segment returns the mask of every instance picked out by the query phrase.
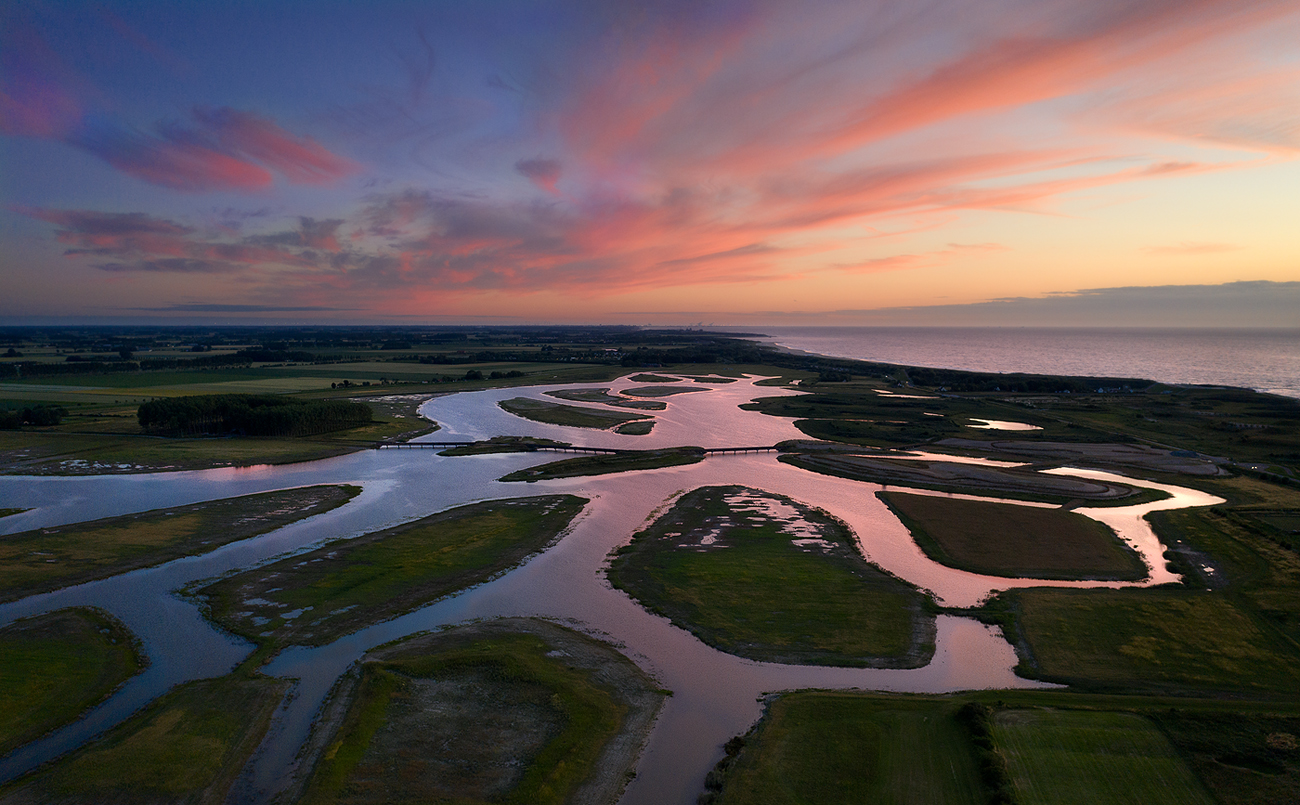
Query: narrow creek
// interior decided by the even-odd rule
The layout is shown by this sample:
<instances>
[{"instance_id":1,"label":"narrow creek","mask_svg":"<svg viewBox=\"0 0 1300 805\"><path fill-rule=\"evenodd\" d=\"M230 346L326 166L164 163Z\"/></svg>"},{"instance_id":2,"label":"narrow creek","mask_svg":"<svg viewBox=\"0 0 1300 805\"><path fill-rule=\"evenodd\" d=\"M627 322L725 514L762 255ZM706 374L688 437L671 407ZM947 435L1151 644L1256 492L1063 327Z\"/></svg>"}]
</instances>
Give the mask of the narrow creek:
<instances>
[{"instance_id":1,"label":"narrow creek","mask_svg":"<svg viewBox=\"0 0 1300 805\"><path fill-rule=\"evenodd\" d=\"M96 605L114 614L142 639L152 665L85 718L0 760L2 781L84 743L181 682L225 674L252 651L249 644L212 628L176 589L330 539L354 536L476 500L566 492L592 500L562 541L495 580L315 649L286 649L263 670L297 681L264 742L230 796L234 802L268 802L288 783L316 712L339 675L370 648L403 636L477 618L538 614L609 639L674 694L664 707L622 803L693 803L725 740L747 729L759 717L764 693L806 687L928 692L1038 686L1014 675L1015 653L999 633L972 620L947 616L939 618L936 655L928 666L907 671L789 666L744 660L709 648L607 585L603 572L607 556L680 492L703 485L737 484L782 494L826 510L850 524L867 558L954 606L971 606L994 590L1027 585L1098 586L1099 582L1054 582L979 576L929 561L875 495L881 486L814 474L779 462L773 454L714 456L694 465L633 473L507 485L494 480L509 472L558 458L545 453L446 458L431 450L381 450L297 465L143 475L45 478L0 477L0 500L34 510L0 520L0 534L267 490L322 483L355 483L365 491L342 508L202 555L1 605L0 624L68 606ZM634 436L536 423L509 415L495 403L518 395L545 399L546 387L504 389L435 398L421 411L443 427L427 441L528 435L599 447L758 446L803 436L789 420L739 410L738 405L758 397L797 392L755 385L752 379L668 397L651 435ZM1193 490L1161 485L1172 498L1139 506L1077 510L1109 524L1143 555L1154 575L1138 585L1172 580L1144 514L1151 510L1214 504L1218 499ZM1084 470L1059 470L1091 477L1119 477ZM607 385L619 389L637 385L625 379Z\"/></svg>"}]
</instances>

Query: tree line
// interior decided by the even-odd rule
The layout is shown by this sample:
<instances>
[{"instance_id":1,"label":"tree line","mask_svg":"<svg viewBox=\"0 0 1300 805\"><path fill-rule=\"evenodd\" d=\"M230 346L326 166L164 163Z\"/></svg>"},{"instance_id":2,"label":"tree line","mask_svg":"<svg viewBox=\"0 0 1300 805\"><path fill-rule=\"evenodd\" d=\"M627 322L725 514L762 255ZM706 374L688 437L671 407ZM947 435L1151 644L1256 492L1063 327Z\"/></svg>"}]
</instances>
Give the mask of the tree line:
<instances>
[{"instance_id":1,"label":"tree line","mask_svg":"<svg viewBox=\"0 0 1300 805\"><path fill-rule=\"evenodd\" d=\"M374 417L371 408L366 404L341 401L301 401L270 395L225 394L182 397L151 401L140 406L137 415L140 426L146 431L157 434L182 436L238 434L252 436L307 436L347 429L370 423Z\"/></svg>"}]
</instances>

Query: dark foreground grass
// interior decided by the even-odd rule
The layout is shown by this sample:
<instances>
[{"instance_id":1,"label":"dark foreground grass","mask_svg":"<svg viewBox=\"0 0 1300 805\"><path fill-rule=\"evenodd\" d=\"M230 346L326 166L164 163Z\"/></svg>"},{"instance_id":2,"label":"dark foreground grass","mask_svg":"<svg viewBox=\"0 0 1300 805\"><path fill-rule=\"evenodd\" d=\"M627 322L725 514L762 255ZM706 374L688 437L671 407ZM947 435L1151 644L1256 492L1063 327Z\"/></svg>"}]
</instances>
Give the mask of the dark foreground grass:
<instances>
[{"instance_id":1,"label":"dark foreground grass","mask_svg":"<svg viewBox=\"0 0 1300 805\"><path fill-rule=\"evenodd\" d=\"M1300 655L1294 644L1222 592L1176 589L1106 589L1074 590L1033 588L1003 594L1012 607L1022 651L1028 650L1029 663L1022 662L1023 673L1088 689L1148 691L1184 694L1214 692L1295 697L1300 688Z\"/></svg>"},{"instance_id":2,"label":"dark foreground grass","mask_svg":"<svg viewBox=\"0 0 1300 805\"><path fill-rule=\"evenodd\" d=\"M170 561L179 557L207 552L227 543L255 536L343 505L361 491L356 486L330 485L285 490L224 499L0 536L0 602Z\"/></svg>"},{"instance_id":3,"label":"dark foreground grass","mask_svg":"<svg viewBox=\"0 0 1300 805\"><path fill-rule=\"evenodd\" d=\"M872 696L848 693L802 692L786 695L774 701L726 775L720 795L706 794L701 801L729 805L836 805L843 803L925 803L929 805L982 805L986 801L973 746L955 716L957 704L936 698ZM710 782L714 787L721 782L715 773Z\"/></svg>"},{"instance_id":4,"label":"dark foreground grass","mask_svg":"<svg viewBox=\"0 0 1300 805\"><path fill-rule=\"evenodd\" d=\"M235 675L181 685L102 737L62 759L0 789L0 803L7 805L36 805L40 803L118 803L125 805L164 803L220 803L266 731L271 718L290 683L282 680Z\"/></svg>"},{"instance_id":5,"label":"dark foreground grass","mask_svg":"<svg viewBox=\"0 0 1300 805\"><path fill-rule=\"evenodd\" d=\"M119 685L143 669L146 660L136 651L132 634L116 620L96 610L78 608L57 611L12 623L0 630L0 757L75 718L82 712L107 697Z\"/></svg>"},{"instance_id":6,"label":"dark foreground grass","mask_svg":"<svg viewBox=\"0 0 1300 805\"><path fill-rule=\"evenodd\" d=\"M509 413L531 420L549 424L600 429L606 429L633 421L650 418L648 415L632 415L597 409L585 408L543 401L529 398L520 397L501 401L497 404Z\"/></svg>"},{"instance_id":7,"label":"dark foreground grass","mask_svg":"<svg viewBox=\"0 0 1300 805\"><path fill-rule=\"evenodd\" d=\"M622 751L608 752L612 740L626 725L631 703L646 729L661 697L644 675L610 649L569 631L534 622L520 633L485 625L398 643L364 664L341 724L313 773L302 803L481 802L544 804L613 800L627 778L642 735L631 736Z\"/></svg>"},{"instance_id":8,"label":"dark foreground grass","mask_svg":"<svg viewBox=\"0 0 1300 805\"><path fill-rule=\"evenodd\" d=\"M1054 579L1100 579L1133 580L1145 578L1149 573L1141 558L1102 523L1071 511L894 492L877 492L877 496L904 522L918 545L931 558L944 565L984 575Z\"/></svg>"},{"instance_id":9,"label":"dark foreground grass","mask_svg":"<svg viewBox=\"0 0 1300 805\"><path fill-rule=\"evenodd\" d=\"M925 664L933 650L934 619L925 612L924 594L864 560L857 551L849 528L820 511L783 497L740 487L704 487L685 494L672 509L617 552L609 571L610 581L646 606L720 650L753 659L811 664L884 667L913 667Z\"/></svg>"},{"instance_id":10,"label":"dark foreground grass","mask_svg":"<svg viewBox=\"0 0 1300 805\"><path fill-rule=\"evenodd\" d=\"M1169 740L1153 722L1137 713L1032 709L1008 709L999 711L993 720L992 735L997 750L1005 760L1017 802L1050 805L1091 805L1095 803L1132 802L1147 805L1213 805L1214 801Z\"/></svg>"},{"instance_id":11,"label":"dark foreground grass","mask_svg":"<svg viewBox=\"0 0 1300 805\"><path fill-rule=\"evenodd\" d=\"M553 462L512 472L501 478L500 481L532 481L605 474L693 464L703 460L704 454L701 448L684 447L647 451L631 451L623 453L587 456Z\"/></svg>"},{"instance_id":12,"label":"dark foreground grass","mask_svg":"<svg viewBox=\"0 0 1300 805\"><path fill-rule=\"evenodd\" d=\"M1221 805L1273 805L1298 801L1300 791L1300 712L1296 706L1219 700L1090 695L1065 691L991 691L939 696L804 691L773 699L756 728L726 745L728 755L709 776L701 803L835 805L847 802L898 803L1082 803L1102 805L1217 802Z\"/></svg>"},{"instance_id":13,"label":"dark foreground grass","mask_svg":"<svg viewBox=\"0 0 1300 805\"><path fill-rule=\"evenodd\" d=\"M406 524L349 539L332 542L319 549L225 578L198 591L208 600L210 617L223 627L262 644L324 644L364 626L407 612L441 597L486 580L546 547L563 532L587 500L565 495L489 501L456 508Z\"/></svg>"}]
</instances>

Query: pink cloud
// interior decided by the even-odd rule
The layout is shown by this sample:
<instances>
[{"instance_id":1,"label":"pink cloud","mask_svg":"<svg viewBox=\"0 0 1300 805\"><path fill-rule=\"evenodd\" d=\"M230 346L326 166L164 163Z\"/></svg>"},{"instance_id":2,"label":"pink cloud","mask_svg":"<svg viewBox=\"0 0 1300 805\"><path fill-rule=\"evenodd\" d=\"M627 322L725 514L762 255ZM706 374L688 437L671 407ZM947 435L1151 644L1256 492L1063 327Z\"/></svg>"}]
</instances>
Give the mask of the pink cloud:
<instances>
[{"instance_id":1,"label":"pink cloud","mask_svg":"<svg viewBox=\"0 0 1300 805\"><path fill-rule=\"evenodd\" d=\"M359 169L355 164L330 152L310 138L292 135L272 121L245 112L224 108L199 108L194 111L194 117L204 131L211 134L221 146L235 154L241 154L282 174L294 184L325 184L355 173Z\"/></svg>"}]
</instances>

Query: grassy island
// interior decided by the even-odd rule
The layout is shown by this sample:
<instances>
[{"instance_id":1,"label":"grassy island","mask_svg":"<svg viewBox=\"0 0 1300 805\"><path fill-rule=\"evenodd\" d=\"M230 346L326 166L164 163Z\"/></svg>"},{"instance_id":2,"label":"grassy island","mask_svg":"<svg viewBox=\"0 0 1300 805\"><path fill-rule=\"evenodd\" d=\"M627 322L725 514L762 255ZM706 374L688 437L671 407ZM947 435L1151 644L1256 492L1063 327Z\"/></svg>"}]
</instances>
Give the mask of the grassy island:
<instances>
[{"instance_id":1,"label":"grassy island","mask_svg":"<svg viewBox=\"0 0 1300 805\"><path fill-rule=\"evenodd\" d=\"M883 491L876 494L900 518L927 556L944 565L986 575L1055 579L1088 579L1133 580L1145 578L1149 572L1139 556L1119 539L1108 526L1079 514L1058 509Z\"/></svg>"},{"instance_id":2,"label":"grassy island","mask_svg":"<svg viewBox=\"0 0 1300 805\"><path fill-rule=\"evenodd\" d=\"M122 683L142 670L147 660L136 651L134 636L114 618L96 610L80 608L56 611L0 627L0 756L70 721L105 698Z\"/></svg>"},{"instance_id":3,"label":"grassy island","mask_svg":"<svg viewBox=\"0 0 1300 805\"><path fill-rule=\"evenodd\" d=\"M478 624L405 640L370 653L357 674L342 681L308 750L308 761L316 763L301 803L386 803L396 801L562 803L615 801L627 779L663 696L644 673L610 647L566 629L536 620L508 620Z\"/></svg>"},{"instance_id":4,"label":"grassy island","mask_svg":"<svg viewBox=\"0 0 1300 805\"><path fill-rule=\"evenodd\" d=\"M222 626L259 643L321 645L370 624L407 612L444 596L486 580L541 550L560 535L588 501L568 495L496 500L462 506L395 527L327 544L321 548L222 579L198 591L208 602L211 618Z\"/></svg>"},{"instance_id":5,"label":"grassy island","mask_svg":"<svg viewBox=\"0 0 1300 805\"><path fill-rule=\"evenodd\" d=\"M607 429L620 425L642 419L650 419L649 415L630 415L597 409L580 407L548 402L529 398L519 397L501 401L498 405L511 414L535 421L557 425L601 429Z\"/></svg>"},{"instance_id":6,"label":"grassy island","mask_svg":"<svg viewBox=\"0 0 1300 805\"><path fill-rule=\"evenodd\" d=\"M711 646L752 659L810 664L885 667L913 667L925 664L933 649L934 620L925 611L926 597L913 587L885 573L861 557L846 526L828 515L782 496L732 486L699 488L683 496L668 512L618 550L608 573L611 581L653 612L661 613Z\"/></svg>"},{"instance_id":7,"label":"grassy island","mask_svg":"<svg viewBox=\"0 0 1300 805\"><path fill-rule=\"evenodd\" d=\"M566 459L516 471L504 476L499 480L509 482L546 480L562 478L588 476L693 464L703 460L705 454L701 448L684 447L659 450L631 451L615 454L602 454Z\"/></svg>"},{"instance_id":8,"label":"grassy island","mask_svg":"<svg viewBox=\"0 0 1300 805\"><path fill-rule=\"evenodd\" d=\"M93 580L211 550L228 543L255 536L343 505L362 490L356 486L324 485L236 497L0 536L0 601L18 599L28 595Z\"/></svg>"}]
</instances>

